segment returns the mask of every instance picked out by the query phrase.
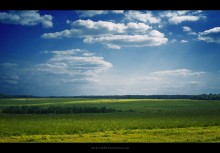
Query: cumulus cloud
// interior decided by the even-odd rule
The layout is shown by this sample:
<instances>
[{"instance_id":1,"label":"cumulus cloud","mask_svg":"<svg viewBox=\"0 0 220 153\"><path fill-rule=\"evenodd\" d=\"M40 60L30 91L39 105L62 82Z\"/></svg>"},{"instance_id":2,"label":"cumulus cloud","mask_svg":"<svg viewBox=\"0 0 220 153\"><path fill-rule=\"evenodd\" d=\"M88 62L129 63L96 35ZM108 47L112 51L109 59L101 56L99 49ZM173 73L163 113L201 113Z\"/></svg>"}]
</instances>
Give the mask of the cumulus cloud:
<instances>
[{"instance_id":1,"label":"cumulus cloud","mask_svg":"<svg viewBox=\"0 0 220 153\"><path fill-rule=\"evenodd\" d=\"M182 27L183 31L190 35L197 35L197 33L192 31L192 29L190 27L184 26Z\"/></svg>"},{"instance_id":2,"label":"cumulus cloud","mask_svg":"<svg viewBox=\"0 0 220 153\"><path fill-rule=\"evenodd\" d=\"M115 49L121 49L121 47L117 45L111 44L106 43L106 47L108 48ZM85 41L86 41L86 40L85 39ZM93 40L92 39L92 41L93 41Z\"/></svg>"},{"instance_id":3,"label":"cumulus cloud","mask_svg":"<svg viewBox=\"0 0 220 153\"><path fill-rule=\"evenodd\" d=\"M119 14L123 14L125 12L122 10L115 10L111 11L103 10L80 10L75 12L80 16L78 17L92 17L98 15L106 14L111 13Z\"/></svg>"},{"instance_id":4,"label":"cumulus cloud","mask_svg":"<svg viewBox=\"0 0 220 153\"><path fill-rule=\"evenodd\" d=\"M200 20L201 18L205 18L205 16L203 16L201 11L197 12L199 11L193 11L195 12L189 11L166 11L160 14L161 19L162 18L167 18L169 23L174 24L180 24L180 23L188 21L189 22L194 22Z\"/></svg>"},{"instance_id":5,"label":"cumulus cloud","mask_svg":"<svg viewBox=\"0 0 220 153\"><path fill-rule=\"evenodd\" d=\"M84 28L88 30L90 29L92 30L96 30L98 29L103 30L109 32L114 32L123 33L125 31L126 27L124 24L120 23L115 23L108 21L101 21L101 20L96 22L91 20L77 20L73 22L70 24L74 27L79 28Z\"/></svg>"},{"instance_id":6,"label":"cumulus cloud","mask_svg":"<svg viewBox=\"0 0 220 153\"><path fill-rule=\"evenodd\" d=\"M72 29L59 32L51 33L46 33L42 35L42 38L47 38L45 39L54 38L72 37L83 38L83 43L100 43L105 45L106 47L114 49L119 49L122 47L136 47L153 46L157 46L161 45L166 44L168 40L163 33L160 32L156 30L153 30L152 27L144 23L142 23L128 22L127 24L121 23L116 23L108 21L102 21L82 20L77 20L73 22L68 21L68 22L72 27Z\"/></svg>"},{"instance_id":7,"label":"cumulus cloud","mask_svg":"<svg viewBox=\"0 0 220 153\"><path fill-rule=\"evenodd\" d=\"M196 21L200 18L197 16L179 16L175 17L175 16L170 19L169 20L171 23L178 24L184 21Z\"/></svg>"},{"instance_id":8,"label":"cumulus cloud","mask_svg":"<svg viewBox=\"0 0 220 153\"><path fill-rule=\"evenodd\" d=\"M126 30L127 28L127 32L136 33L140 32L141 33L146 33L149 29L153 28L151 27L150 26L143 23L141 23L129 22L128 24L127 22Z\"/></svg>"},{"instance_id":9,"label":"cumulus cloud","mask_svg":"<svg viewBox=\"0 0 220 153\"><path fill-rule=\"evenodd\" d=\"M127 28L124 24L120 23L115 23L107 21L97 21L97 22L90 20L77 20L73 22L68 21L70 22L69 23L72 27L72 29L59 32L51 33L46 33L42 35L42 38L50 39L54 38L73 37L80 37L93 36L102 35L106 34L125 33L125 32Z\"/></svg>"},{"instance_id":10,"label":"cumulus cloud","mask_svg":"<svg viewBox=\"0 0 220 153\"><path fill-rule=\"evenodd\" d=\"M40 37L47 39L51 39L67 37L67 38L72 37L78 37L83 38L81 37L96 36L102 35L117 34L124 34L129 32L130 33L146 33L151 27L143 23L137 23L131 22L127 23L127 25L123 23L116 23L108 21L93 21L89 19L90 20L77 20L73 22L69 21L68 22L72 27L72 29L60 31L61 32L47 33L44 34Z\"/></svg>"},{"instance_id":11,"label":"cumulus cloud","mask_svg":"<svg viewBox=\"0 0 220 153\"><path fill-rule=\"evenodd\" d=\"M165 36L161 33L155 30L156 31L151 31L151 32L145 35L116 35L106 36L95 38L89 37L91 38L85 38L84 41L86 43L94 43L99 42L97 43L105 44L107 47L115 49L119 49L122 47L135 47L154 46L159 46L167 43L168 39L164 37Z\"/></svg>"},{"instance_id":12,"label":"cumulus cloud","mask_svg":"<svg viewBox=\"0 0 220 153\"><path fill-rule=\"evenodd\" d=\"M184 32L190 32L191 30L191 28L186 26L184 26L182 27Z\"/></svg>"},{"instance_id":13,"label":"cumulus cloud","mask_svg":"<svg viewBox=\"0 0 220 153\"><path fill-rule=\"evenodd\" d=\"M34 26L39 24L43 24L41 25L46 28L53 27L53 23L52 21L53 17L50 15L40 15L38 11L30 10L32 11L28 10L29 11L25 10L27 11L14 11L4 12L0 12L0 21L1 23L14 24L26 26Z\"/></svg>"},{"instance_id":14,"label":"cumulus cloud","mask_svg":"<svg viewBox=\"0 0 220 153\"><path fill-rule=\"evenodd\" d=\"M45 53L52 53L58 55L73 55L79 53L85 52L84 55L86 52L85 51L78 49L72 49L63 51L62 50L60 51L61 50L48 51Z\"/></svg>"},{"instance_id":15,"label":"cumulus cloud","mask_svg":"<svg viewBox=\"0 0 220 153\"><path fill-rule=\"evenodd\" d=\"M112 64L104 60L104 58L102 57L95 56L95 55L86 51L78 49L71 49L73 50L53 51L48 51L54 55L45 63L37 65L37 70L43 72L54 74L57 74L66 75L70 77L79 76L83 77L88 76L94 76L99 73L102 72L106 71L112 67Z\"/></svg>"},{"instance_id":16,"label":"cumulus cloud","mask_svg":"<svg viewBox=\"0 0 220 153\"><path fill-rule=\"evenodd\" d=\"M7 90L9 94L10 93L28 94L41 95L70 95L85 94L85 92L80 91L89 85L94 86L99 82L99 76L101 76L114 66L110 62L106 61L103 57L95 55L95 53L84 50L78 49L70 49L68 50L58 50L44 51L40 53L47 54L48 59L43 62L37 64L29 65L24 67L20 66L18 67L16 63L0 63L0 83L1 89ZM9 90L13 88L13 91Z\"/></svg>"},{"instance_id":17,"label":"cumulus cloud","mask_svg":"<svg viewBox=\"0 0 220 153\"><path fill-rule=\"evenodd\" d=\"M208 30L203 31L205 32L199 32L198 36L198 40L204 41L208 43L218 43L219 45L220 41L220 27L216 27Z\"/></svg>"},{"instance_id":18,"label":"cumulus cloud","mask_svg":"<svg viewBox=\"0 0 220 153\"><path fill-rule=\"evenodd\" d=\"M124 12L124 10L114 10L110 12L118 14L123 14Z\"/></svg>"},{"instance_id":19,"label":"cumulus cloud","mask_svg":"<svg viewBox=\"0 0 220 153\"><path fill-rule=\"evenodd\" d=\"M46 33L41 36L42 38L49 39L60 39L64 37L70 38L75 33L73 32L78 33L78 31L79 30L63 30L65 31L50 33ZM80 34L76 34L78 35Z\"/></svg>"},{"instance_id":20,"label":"cumulus cloud","mask_svg":"<svg viewBox=\"0 0 220 153\"><path fill-rule=\"evenodd\" d=\"M188 40L182 40L179 42L184 43L188 43Z\"/></svg>"},{"instance_id":21,"label":"cumulus cloud","mask_svg":"<svg viewBox=\"0 0 220 153\"><path fill-rule=\"evenodd\" d=\"M132 21L140 21L146 23L154 24L156 23L160 23L160 18L154 17L151 12L147 11L149 12L132 11L129 11L125 13L125 19Z\"/></svg>"}]
</instances>

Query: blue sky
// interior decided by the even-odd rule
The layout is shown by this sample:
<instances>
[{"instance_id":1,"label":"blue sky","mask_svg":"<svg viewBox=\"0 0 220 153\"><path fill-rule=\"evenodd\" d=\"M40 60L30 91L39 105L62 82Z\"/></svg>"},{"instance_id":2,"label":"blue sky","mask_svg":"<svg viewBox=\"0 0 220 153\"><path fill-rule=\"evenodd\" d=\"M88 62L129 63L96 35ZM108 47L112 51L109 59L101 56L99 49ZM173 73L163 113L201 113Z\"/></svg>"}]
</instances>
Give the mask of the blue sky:
<instances>
[{"instance_id":1,"label":"blue sky","mask_svg":"<svg viewBox=\"0 0 220 153\"><path fill-rule=\"evenodd\" d=\"M73 11L75 10L43 11L26 10L24 11L0 11L0 93L11 94L25 94L41 96L47 96L96 95L113 95L136 94L144 95L161 94L187 94L220 93L220 11L214 10L205 11L197 10L190 11L190 10L173 11L165 10L161 11L157 10L93 10Z\"/></svg>"}]
</instances>

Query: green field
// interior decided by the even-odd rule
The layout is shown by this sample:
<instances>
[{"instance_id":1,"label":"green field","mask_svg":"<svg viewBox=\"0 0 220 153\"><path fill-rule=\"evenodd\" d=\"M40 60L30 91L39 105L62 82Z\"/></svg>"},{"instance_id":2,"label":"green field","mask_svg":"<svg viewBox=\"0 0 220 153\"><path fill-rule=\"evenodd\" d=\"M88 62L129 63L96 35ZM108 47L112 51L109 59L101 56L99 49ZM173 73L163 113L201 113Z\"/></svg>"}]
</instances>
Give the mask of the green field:
<instances>
[{"instance_id":1,"label":"green field","mask_svg":"<svg viewBox=\"0 0 220 153\"><path fill-rule=\"evenodd\" d=\"M32 106L47 107L51 106L69 107L73 106L80 107L93 107L102 108L100 107L113 108L118 110L122 110L122 112L105 113L92 113L70 114L6 114L0 113L0 138L0 142L81 142L85 143L90 142L220 142L220 101L208 100L185 100L140 99L107 99L63 98L32 98L26 99L19 98L15 99L0 99L0 112L1 112L3 108L11 106Z\"/></svg>"}]
</instances>

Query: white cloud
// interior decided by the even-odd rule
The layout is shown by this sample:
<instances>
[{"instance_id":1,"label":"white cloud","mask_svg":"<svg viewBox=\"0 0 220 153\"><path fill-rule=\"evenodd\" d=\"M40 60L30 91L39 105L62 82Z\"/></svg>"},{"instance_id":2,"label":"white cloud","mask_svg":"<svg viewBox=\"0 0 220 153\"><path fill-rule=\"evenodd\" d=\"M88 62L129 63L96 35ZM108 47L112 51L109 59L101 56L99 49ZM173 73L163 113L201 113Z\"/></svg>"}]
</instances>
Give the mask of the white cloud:
<instances>
[{"instance_id":1,"label":"white cloud","mask_svg":"<svg viewBox=\"0 0 220 153\"><path fill-rule=\"evenodd\" d=\"M160 18L154 17L151 12L143 12L145 13L138 11L129 11L125 13L125 19L132 21L139 21L152 24L159 23L160 23Z\"/></svg>"},{"instance_id":2,"label":"white cloud","mask_svg":"<svg viewBox=\"0 0 220 153\"><path fill-rule=\"evenodd\" d=\"M149 33L144 35L114 35L104 36L96 38L88 37L90 38L85 38L84 41L86 43L97 43L105 44L107 47L115 49L119 49L122 47L135 47L154 46L159 46L167 43L168 39L164 37L164 34L159 32L155 30L154 30Z\"/></svg>"},{"instance_id":3,"label":"white cloud","mask_svg":"<svg viewBox=\"0 0 220 153\"><path fill-rule=\"evenodd\" d=\"M138 81L160 81L164 78L154 76L153 72L152 74L147 75L149 76L145 76L139 77L134 79L134 78L131 80Z\"/></svg>"},{"instance_id":4,"label":"white cloud","mask_svg":"<svg viewBox=\"0 0 220 153\"><path fill-rule=\"evenodd\" d=\"M126 27L124 24L120 23L115 23L108 21L97 21L97 22L90 20L77 20L71 23L72 26L78 28L76 27L84 28L88 30L90 29L91 30L100 30L98 31L103 30L108 32L112 32L123 33L125 31Z\"/></svg>"},{"instance_id":5,"label":"white cloud","mask_svg":"<svg viewBox=\"0 0 220 153\"><path fill-rule=\"evenodd\" d=\"M95 54L93 53L88 53L86 52L81 55L86 56L93 56Z\"/></svg>"},{"instance_id":6,"label":"white cloud","mask_svg":"<svg viewBox=\"0 0 220 153\"><path fill-rule=\"evenodd\" d=\"M192 30L190 27L184 26L182 27L184 32L191 32Z\"/></svg>"},{"instance_id":7,"label":"white cloud","mask_svg":"<svg viewBox=\"0 0 220 153\"><path fill-rule=\"evenodd\" d=\"M182 40L179 42L184 43L188 43L188 40Z\"/></svg>"},{"instance_id":8,"label":"white cloud","mask_svg":"<svg viewBox=\"0 0 220 153\"><path fill-rule=\"evenodd\" d=\"M195 35L195 36L199 35L195 32L190 32L187 34L191 35Z\"/></svg>"},{"instance_id":9,"label":"white cloud","mask_svg":"<svg viewBox=\"0 0 220 153\"><path fill-rule=\"evenodd\" d=\"M206 17L201 14L203 12L198 12L198 10L195 14L195 12L187 11L167 11L160 14L161 19L162 18L167 18L169 23L174 24L180 24L180 23L188 21L189 22L193 22L197 21L202 18L204 18Z\"/></svg>"},{"instance_id":10,"label":"white cloud","mask_svg":"<svg viewBox=\"0 0 220 153\"><path fill-rule=\"evenodd\" d=\"M192 29L190 27L184 26L182 27L184 32L187 32L187 34L192 35L197 35L197 33L192 31Z\"/></svg>"},{"instance_id":11,"label":"white cloud","mask_svg":"<svg viewBox=\"0 0 220 153\"><path fill-rule=\"evenodd\" d=\"M200 72L193 72L192 70L184 69L177 69L175 70L169 70L161 71L153 72L152 75L157 76L173 76L182 77L197 76L201 76L199 75L206 73L202 71Z\"/></svg>"},{"instance_id":12,"label":"white cloud","mask_svg":"<svg viewBox=\"0 0 220 153\"><path fill-rule=\"evenodd\" d=\"M111 13L119 14L123 14L125 12L122 10L115 10L111 11L103 10L80 10L75 12L81 17L92 17L98 15L106 14Z\"/></svg>"},{"instance_id":13,"label":"white cloud","mask_svg":"<svg viewBox=\"0 0 220 153\"><path fill-rule=\"evenodd\" d=\"M199 20L199 17L197 16L178 16L174 17L173 16L170 20L169 18L169 22L176 24L178 24L184 21L195 21Z\"/></svg>"},{"instance_id":14,"label":"white cloud","mask_svg":"<svg viewBox=\"0 0 220 153\"><path fill-rule=\"evenodd\" d=\"M118 14L123 14L124 12L124 10L114 10L110 12Z\"/></svg>"},{"instance_id":15,"label":"white cloud","mask_svg":"<svg viewBox=\"0 0 220 153\"><path fill-rule=\"evenodd\" d=\"M121 47L117 45L111 44L106 44L106 47L113 49L121 49Z\"/></svg>"},{"instance_id":16,"label":"white cloud","mask_svg":"<svg viewBox=\"0 0 220 153\"><path fill-rule=\"evenodd\" d=\"M32 26L40 24L42 24L42 26L46 28L53 27L53 23L52 21L53 17L50 15L40 15L38 11L31 10L33 11L27 10L29 11L25 10L27 11L14 11L4 12L0 12L0 21L1 23L14 24L22 25L27 26Z\"/></svg>"},{"instance_id":17,"label":"white cloud","mask_svg":"<svg viewBox=\"0 0 220 153\"><path fill-rule=\"evenodd\" d=\"M53 53L53 57L49 59L46 63L37 65L37 70L39 71L48 73L66 75L72 77L79 75L83 78L83 77L88 76L93 76L101 72L103 72L111 68L112 64L106 61L105 61L103 57L93 56L95 55L86 51L78 49L71 49L73 50L55 51L49 51L49 53Z\"/></svg>"},{"instance_id":18,"label":"white cloud","mask_svg":"<svg viewBox=\"0 0 220 153\"><path fill-rule=\"evenodd\" d=\"M130 85L137 90L143 89L147 87L148 90L144 91L147 92L144 94L149 94L150 90L154 88L154 94L175 94L182 93L180 94L188 93L188 94L193 91L191 90L197 89L194 92L198 92L204 88L203 84L202 79L204 76L205 72L201 71L201 72L194 71L186 69L175 69L173 70L156 71L143 75L134 76L130 76L131 80L127 82L131 83Z\"/></svg>"},{"instance_id":19,"label":"white cloud","mask_svg":"<svg viewBox=\"0 0 220 153\"><path fill-rule=\"evenodd\" d=\"M62 84L63 83L68 83L66 84L73 83L98 83L99 81L99 80L92 78L76 78L74 79L61 79Z\"/></svg>"},{"instance_id":20,"label":"white cloud","mask_svg":"<svg viewBox=\"0 0 220 153\"><path fill-rule=\"evenodd\" d=\"M54 39L69 38L75 37L80 38L91 36L96 36L109 34L124 33L125 33L126 27L124 24L116 24L111 22L103 21L94 22L90 20L82 20L80 21L78 20L73 23L77 27L71 28L73 29L68 29L58 32L50 33L46 33L41 36L42 38L49 39Z\"/></svg>"},{"instance_id":21,"label":"white cloud","mask_svg":"<svg viewBox=\"0 0 220 153\"><path fill-rule=\"evenodd\" d=\"M123 94L193 94L201 92L204 88L204 77L206 77L205 72L195 71L187 69L170 69L172 70L157 71L145 74L144 75L142 70L141 74L124 74L122 73L117 75L113 75L105 74L108 75L103 78L101 78L99 83L101 87L102 87L107 91L111 91L115 92L112 94L118 94L115 89L118 89L123 90Z\"/></svg>"},{"instance_id":22,"label":"white cloud","mask_svg":"<svg viewBox=\"0 0 220 153\"><path fill-rule=\"evenodd\" d=\"M200 10L196 10L198 11L195 11L191 14L200 14L204 11Z\"/></svg>"},{"instance_id":23,"label":"white cloud","mask_svg":"<svg viewBox=\"0 0 220 153\"><path fill-rule=\"evenodd\" d=\"M127 22L127 27L126 28L128 32L135 33L141 32L142 33L146 33L150 28L151 30L151 27L143 23L141 23L129 22L128 24Z\"/></svg>"},{"instance_id":24,"label":"white cloud","mask_svg":"<svg viewBox=\"0 0 220 153\"><path fill-rule=\"evenodd\" d=\"M59 32L51 33L46 33L42 35L42 38L55 38L72 37L83 38L83 42L86 43L100 43L106 45L106 47L114 49L119 49L122 47L127 47L131 46L133 47L156 46L166 44L168 40L163 33L160 32L156 30L152 30L152 27L144 23L142 23L128 22L127 24L121 23L116 23L108 21L102 21L82 20L77 20L73 22L68 21L68 22L72 27L72 29Z\"/></svg>"},{"instance_id":25,"label":"white cloud","mask_svg":"<svg viewBox=\"0 0 220 153\"><path fill-rule=\"evenodd\" d=\"M198 40L200 40L210 43L210 42L215 43L220 43L220 27L216 27L208 30L203 31L205 32L199 32L198 36Z\"/></svg>"},{"instance_id":26,"label":"white cloud","mask_svg":"<svg viewBox=\"0 0 220 153\"><path fill-rule=\"evenodd\" d=\"M127 26L122 23L115 23L107 21L97 21L97 22L90 20L77 20L71 23L70 22L70 21L67 23L71 24L72 28L73 29L68 30L64 30L60 32L50 33L46 33L42 35L42 38L50 39L68 37L80 37L95 36L107 34L125 33Z\"/></svg>"},{"instance_id":27,"label":"white cloud","mask_svg":"<svg viewBox=\"0 0 220 153\"><path fill-rule=\"evenodd\" d=\"M66 38L72 37L73 34L78 32L77 30L73 31L75 30L63 30L65 31L50 33L46 33L41 36L42 38L49 39L60 39L64 37L68 37ZM77 35L79 35L78 33Z\"/></svg>"},{"instance_id":28,"label":"white cloud","mask_svg":"<svg viewBox=\"0 0 220 153\"><path fill-rule=\"evenodd\" d=\"M58 51L54 50L56 51L48 51L45 53L50 53L62 55L73 55L78 53L85 52L79 49L70 49L72 50Z\"/></svg>"},{"instance_id":29,"label":"white cloud","mask_svg":"<svg viewBox=\"0 0 220 153\"><path fill-rule=\"evenodd\" d=\"M207 34L214 33L219 33L220 31L220 27L217 27L207 30L204 31L203 34Z\"/></svg>"}]
</instances>

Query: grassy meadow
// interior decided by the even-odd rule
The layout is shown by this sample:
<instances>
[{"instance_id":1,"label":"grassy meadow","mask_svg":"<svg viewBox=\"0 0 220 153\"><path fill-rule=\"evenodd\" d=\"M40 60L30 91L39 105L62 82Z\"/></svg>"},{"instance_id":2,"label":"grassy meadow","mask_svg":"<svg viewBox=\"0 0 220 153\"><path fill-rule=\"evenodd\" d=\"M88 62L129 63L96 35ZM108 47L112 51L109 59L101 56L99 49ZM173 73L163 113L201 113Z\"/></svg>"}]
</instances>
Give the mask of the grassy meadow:
<instances>
[{"instance_id":1,"label":"grassy meadow","mask_svg":"<svg viewBox=\"0 0 220 153\"><path fill-rule=\"evenodd\" d=\"M70 98L29 98L28 100L24 98L6 99L2 98L0 101L0 112L6 107L13 106L36 106L44 108L52 106L67 107L75 106L78 107L95 107L99 108L103 107L121 110L121 112L103 113L91 113L69 114L8 114L0 113L0 138L0 142L76 142L84 143L91 142L166 142L220 142L220 101L210 100L195 100L177 99L179 100L171 99L102 99Z\"/></svg>"}]
</instances>

